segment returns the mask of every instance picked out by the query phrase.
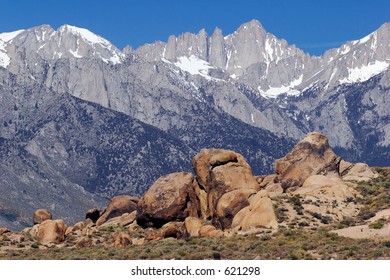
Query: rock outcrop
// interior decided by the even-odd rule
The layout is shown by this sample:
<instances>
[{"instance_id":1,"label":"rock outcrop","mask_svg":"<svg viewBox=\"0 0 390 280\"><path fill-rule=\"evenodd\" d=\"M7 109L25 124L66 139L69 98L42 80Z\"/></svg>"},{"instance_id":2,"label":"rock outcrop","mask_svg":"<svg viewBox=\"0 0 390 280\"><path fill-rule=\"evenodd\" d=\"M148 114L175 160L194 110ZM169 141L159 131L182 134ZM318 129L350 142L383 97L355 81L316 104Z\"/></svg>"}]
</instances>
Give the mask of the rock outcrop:
<instances>
[{"instance_id":1,"label":"rock outcrop","mask_svg":"<svg viewBox=\"0 0 390 280\"><path fill-rule=\"evenodd\" d=\"M214 224L218 227L225 228L229 227L236 213L249 204L248 197L254 194L261 188L252 173L252 169L246 161L243 156L233 151L218 149L203 149L200 153L195 156L193 160L193 167L199 184L205 191L207 195L207 207L208 211L206 217L212 218Z\"/></svg>"},{"instance_id":2,"label":"rock outcrop","mask_svg":"<svg viewBox=\"0 0 390 280\"><path fill-rule=\"evenodd\" d=\"M249 206L244 208L236 214L232 222L232 228L239 230L247 231L256 228L260 228L277 229L278 225L272 202L268 195L267 191L263 190L260 191L254 196L249 200Z\"/></svg>"},{"instance_id":3,"label":"rock outcrop","mask_svg":"<svg viewBox=\"0 0 390 280\"><path fill-rule=\"evenodd\" d=\"M285 190L291 188L296 188L301 187L304 182L309 176L321 174L325 175L328 173L338 173L341 158L335 154L329 145L328 139L323 135L317 132L310 133L302 140L284 157L275 161L275 169L277 176L276 180L281 183L282 188Z\"/></svg>"},{"instance_id":4,"label":"rock outcrop","mask_svg":"<svg viewBox=\"0 0 390 280\"><path fill-rule=\"evenodd\" d=\"M168 222L176 220L183 220L187 217L191 216L198 217L200 214L200 204L198 196L196 195L198 186L194 177L191 173L181 172L173 173L159 178L139 201L137 211L137 224L144 226L153 226L158 227Z\"/></svg>"},{"instance_id":5,"label":"rock outcrop","mask_svg":"<svg viewBox=\"0 0 390 280\"><path fill-rule=\"evenodd\" d=\"M42 244L53 243L60 243L64 241L65 239L65 234L67 227L63 220L59 219L55 220L46 220L39 224L38 227L36 234L36 240Z\"/></svg>"},{"instance_id":6,"label":"rock outcrop","mask_svg":"<svg viewBox=\"0 0 390 280\"><path fill-rule=\"evenodd\" d=\"M113 198L112 198L103 214L101 216L96 222L97 226L101 225L110 219L116 217L123 215L125 213L130 213L137 209L137 205L139 200L139 198L131 196L117 196Z\"/></svg>"},{"instance_id":7,"label":"rock outcrop","mask_svg":"<svg viewBox=\"0 0 390 280\"><path fill-rule=\"evenodd\" d=\"M33 218L34 225L36 224L40 224L44 221L46 220L50 220L52 219L52 215L48 210L44 209L38 209L34 211Z\"/></svg>"}]
</instances>

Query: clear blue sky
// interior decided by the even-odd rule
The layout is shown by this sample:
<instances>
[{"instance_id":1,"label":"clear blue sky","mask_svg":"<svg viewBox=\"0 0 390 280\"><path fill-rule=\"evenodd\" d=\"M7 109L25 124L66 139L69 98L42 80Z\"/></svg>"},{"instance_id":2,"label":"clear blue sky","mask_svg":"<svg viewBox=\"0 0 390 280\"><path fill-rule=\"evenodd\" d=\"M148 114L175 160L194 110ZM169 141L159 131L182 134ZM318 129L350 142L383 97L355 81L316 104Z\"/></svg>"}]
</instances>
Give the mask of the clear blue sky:
<instances>
[{"instance_id":1,"label":"clear blue sky","mask_svg":"<svg viewBox=\"0 0 390 280\"><path fill-rule=\"evenodd\" d=\"M298 1L276 0L235 0L197 0L193 1L179 0L166 1L162 0L112 0L108 1L96 0L92 1L74 0L61 1L37 0L2 0L0 6L0 33L24 29L44 24L48 24L56 29L65 23L85 28L107 39L121 49L127 44L135 47L158 40L166 41L170 34L178 35L186 31L197 32L204 27L210 35L216 26L220 27L225 35L232 33L243 23L257 18L267 31L296 45L308 53L318 55L330 48L337 47L347 41L361 38L376 30L385 22L390 22L390 0L329 0L325 1L309 0Z\"/></svg>"}]
</instances>

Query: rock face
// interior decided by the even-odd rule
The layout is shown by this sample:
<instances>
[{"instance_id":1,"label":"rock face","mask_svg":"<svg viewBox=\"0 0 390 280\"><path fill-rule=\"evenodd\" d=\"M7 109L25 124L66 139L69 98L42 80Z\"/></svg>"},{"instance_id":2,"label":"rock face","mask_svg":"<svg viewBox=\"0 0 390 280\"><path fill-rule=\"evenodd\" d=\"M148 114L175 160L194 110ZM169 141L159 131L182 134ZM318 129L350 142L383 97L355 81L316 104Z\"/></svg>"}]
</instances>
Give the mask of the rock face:
<instances>
[{"instance_id":1,"label":"rock face","mask_svg":"<svg viewBox=\"0 0 390 280\"><path fill-rule=\"evenodd\" d=\"M112 198L103 214L102 215L96 222L97 226L101 225L110 219L116 217L120 216L125 213L130 213L137 209L137 205L139 200L139 198L131 196L118 196L113 198Z\"/></svg>"},{"instance_id":2,"label":"rock face","mask_svg":"<svg viewBox=\"0 0 390 280\"><path fill-rule=\"evenodd\" d=\"M36 224L40 224L44 221L46 220L50 220L52 219L52 215L48 210L44 209L38 209L34 211L33 217L34 225Z\"/></svg>"},{"instance_id":3,"label":"rock face","mask_svg":"<svg viewBox=\"0 0 390 280\"><path fill-rule=\"evenodd\" d=\"M118 225L123 227L128 225L135 221L137 215L137 211L134 211L130 213L124 213L123 215L116 217L110 219L104 223L99 226L101 227L114 226L118 226Z\"/></svg>"},{"instance_id":4,"label":"rock face","mask_svg":"<svg viewBox=\"0 0 390 280\"><path fill-rule=\"evenodd\" d=\"M302 199L302 205L305 210L311 213L316 213L323 217L328 217L335 221L340 221L347 217L352 217L357 215L360 209L354 202L358 194L358 193L353 187L348 185L337 176L313 175L306 179L303 185L292 193L295 195L299 195ZM304 202L309 200L311 203Z\"/></svg>"},{"instance_id":5,"label":"rock face","mask_svg":"<svg viewBox=\"0 0 390 280\"><path fill-rule=\"evenodd\" d=\"M199 237L199 231L202 226L202 220L198 218L194 217L187 217L184 222L185 227L187 235L192 238L195 237Z\"/></svg>"},{"instance_id":6,"label":"rock face","mask_svg":"<svg viewBox=\"0 0 390 280\"><path fill-rule=\"evenodd\" d=\"M272 202L268 195L267 191L263 190L259 192L248 201L250 201L249 206L245 207L240 211L235 216L232 223L232 228L241 229L239 230L247 231L254 228L260 228L277 229L278 225Z\"/></svg>"},{"instance_id":7,"label":"rock face","mask_svg":"<svg viewBox=\"0 0 390 280\"><path fill-rule=\"evenodd\" d=\"M229 227L235 214L243 208L248 205L248 197L258 191L260 187L252 173L251 168L242 155L229 150L213 149L203 149L200 153L195 156L193 160L193 166L199 185L204 189L207 194L207 207L208 211L206 217L211 217L215 225L219 227L225 228Z\"/></svg>"},{"instance_id":8,"label":"rock face","mask_svg":"<svg viewBox=\"0 0 390 280\"><path fill-rule=\"evenodd\" d=\"M65 224L63 220L59 219L55 220L47 220L42 222L39 226L37 231L36 236L37 241L43 244L52 243L60 243L64 241L65 239L65 234L67 226Z\"/></svg>"},{"instance_id":9,"label":"rock face","mask_svg":"<svg viewBox=\"0 0 390 280\"><path fill-rule=\"evenodd\" d=\"M302 140L284 157L275 161L275 169L277 176L276 180L280 182L284 190L294 187L296 188L301 187L305 180L311 175L324 174L331 172L338 173L339 165L341 158L336 155L332 150L329 145L328 139L323 135L317 132L310 133Z\"/></svg>"},{"instance_id":10,"label":"rock face","mask_svg":"<svg viewBox=\"0 0 390 280\"><path fill-rule=\"evenodd\" d=\"M194 177L191 173L183 172L177 172L159 178L144 195L139 202L137 210L138 214L137 219L138 224L144 226L160 226L170 221L179 220L184 220L186 217L191 216L198 217L200 214L200 205L199 200L196 194L196 189L199 188Z\"/></svg>"},{"instance_id":11,"label":"rock face","mask_svg":"<svg viewBox=\"0 0 390 280\"><path fill-rule=\"evenodd\" d=\"M343 180L348 181L368 181L378 177L378 174L374 173L370 167L367 164L363 163L357 163L351 167L346 173L344 177L343 175Z\"/></svg>"}]
</instances>

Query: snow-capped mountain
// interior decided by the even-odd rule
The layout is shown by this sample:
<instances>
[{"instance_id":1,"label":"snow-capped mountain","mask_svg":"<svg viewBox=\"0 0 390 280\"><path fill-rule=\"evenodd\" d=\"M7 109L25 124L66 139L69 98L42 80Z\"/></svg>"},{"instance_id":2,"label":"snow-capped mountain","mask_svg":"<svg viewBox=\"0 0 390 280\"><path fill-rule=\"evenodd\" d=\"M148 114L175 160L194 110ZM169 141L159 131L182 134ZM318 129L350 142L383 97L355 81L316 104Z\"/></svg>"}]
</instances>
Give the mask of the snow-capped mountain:
<instances>
[{"instance_id":1,"label":"snow-capped mountain","mask_svg":"<svg viewBox=\"0 0 390 280\"><path fill-rule=\"evenodd\" d=\"M8 33L4 33L0 34L0 50L2 58L1 66L8 68L10 64L10 57L14 58L20 53L28 55L33 52L39 55L41 58L49 61L64 58L98 58L107 63L109 62L115 64L122 62L124 58L124 54L114 46L110 42L86 29L76 27L68 25L63 25L57 31L47 25L43 25L35 28Z\"/></svg>"},{"instance_id":2,"label":"snow-capped mountain","mask_svg":"<svg viewBox=\"0 0 390 280\"><path fill-rule=\"evenodd\" d=\"M365 161L372 165L390 165L390 23L385 23L376 31L361 39L348 42L338 48L329 50L322 56L312 56L267 32L256 19L240 26L234 33L225 36L218 27L210 37L203 29L198 34L186 33L134 49L128 46L122 52L105 39L85 29L65 25L56 30L46 25L0 35L0 151L0 185L5 186L11 182L13 174L24 174L21 179L13 182L8 189L13 190L35 183L43 190L46 184L63 187L71 183L93 193L112 195L120 193L139 194L148 188L153 180L171 170L186 170L185 159L205 147L234 149L245 156L257 174L270 172L274 160L288 151L295 139L299 139L309 131L319 131L327 135L332 146L343 158L352 161ZM21 200L29 198L18 195Z\"/></svg>"}]
</instances>

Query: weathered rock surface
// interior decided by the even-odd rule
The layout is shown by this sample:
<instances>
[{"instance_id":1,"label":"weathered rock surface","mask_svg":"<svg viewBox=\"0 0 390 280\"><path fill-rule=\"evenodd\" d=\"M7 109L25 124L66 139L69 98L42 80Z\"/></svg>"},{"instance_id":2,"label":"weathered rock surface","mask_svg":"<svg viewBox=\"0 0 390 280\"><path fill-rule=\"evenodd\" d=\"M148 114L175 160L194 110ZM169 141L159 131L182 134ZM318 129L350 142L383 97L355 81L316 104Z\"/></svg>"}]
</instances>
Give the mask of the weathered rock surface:
<instances>
[{"instance_id":1,"label":"weathered rock surface","mask_svg":"<svg viewBox=\"0 0 390 280\"><path fill-rule=\"evenodd\" d=\"M305 180L311 175L326 174L330 172L338 173L339 165L341 159L332 150L329 145L328 139L323 135L317 132L311 132L302 140L284 157L275 161L275 169L277 176L277 181L280 182L284 190L294 187L296 188L301 187Z\"/></svg>"},{"instance_id":2,"label":"weathered rock surface","mask_svg":"<svg viewBox=\"0 0 390 280\"><path fill-rule=\"evenodd\" d=\"M173 237L174 238L180 238L184 236L185 232L185 227L183 223L184 222L170 222L165 224L164 224L161 229L162 232L161 233L162 237L167 238Z\"/></svg>"},{"instance_id":3,"label":"weathered rock surface","mask_svg":"<svg viewBox=\"0 0 390 280\"><path fill-rule=\"evenodd\" d=\"M115 218L110 219L98 227L102 228L110 226L121 226L123 227L128 225L132 223L136 220L137 215L137 211L136 210L130 213L125 213L122 215L118 217L113 217Z\"/></svg>"},{"instance_id":4,"label":"weathered rock surface","mask_svg":"<svg viewBox=\"0 0 390 280\"><path fill-rule=\"evenodd\" d=\"M373 179L378 177L378 174L374 173L370 167L367 164L363 163L357 163L351 167L346 173L343 177L343 180L348 181L369 181Z\"/></svg>"},{"instance_id":5,"label":"weathered rock surface","mask_svg":"<svg viewBox=\"0 0 390 280\"><path fill-rule=\"evenodd\" d=\"M37 241L43 244L52 243L60 243L64 241L65 239L65 234L67 226L65 224L63 220L59 219L55 220L46 220L39 224L37 231L36 236Z\"/></svg>"},{"instance_id":6,"label":"weathered rock surface","mask_svg":"<svg viewBox=\"0 0 390 280\"><path fill-rule=\"evenodd\" d=\"M193 237L199 237L199 231L202 226L202 220L196 217L187 217L184 222L185 227L187 235L192 238Z\"/></svg>"},{"instance_id":7,"label":"weathered rock surface","mask_svg":"<svg viewBox=\"0 0 390 280\"><path fill-rule=\"evenodd\" d=\"M124 248L133 243L132 240L132 239L128 233L124 232L119 232L115 238L114 247L117 248L122 247Z\"/></svg>"},{"instance_id":8,"label":"weathered rock surface","mask_svg":"<svg viewBox=\"0 0 390 280\"><path fill-rule=\"evenodd\" d=\"M46 220L50 220L52 219L52 215L48 210L44 209L38 209L34 211L33 217L34 225L36 224L40 224L44 221Z\"/></svg>"},{"instance_id":9,"label":"weathered rock surface","mask_svg":"<svg viewBox=\"0 0 390 280\"><path fill-rule=\"evenodd\" d=\"M316 213L320 214L320 217L329 217L336 221L340 221L347 217L352 217L357 215L360 209L354 202L359 193L351 186L344 182L337 176L313 175L307 178L302 187L294 191L293 194L301 197L303 202L302 205L305 210L312 213Z\"/></svg>"},{"instance_id":10,"label":"weathered rock surface","mask_svg":"<svg viewBox=\"0 0 390 280\"><path fill-rule=\"evenodd\" d=\"M229 227L235 214L248 204L247 200L249 196L257 192L261 188L252 173L252 169L246 161L243 156L233 151L218 149L203 149L200 153L195 156L193 160L193 165L196 176L200 186L204 189L207 194L207 202L208 212L206 217L211 217L214 224L221 228L225 228Z\"/></svg>"},{"instance_id":11,"label":"weathered rock surface","mask_svg":"<svg viewBox=\"0 0 390 280\"><path fill-rule=\"evenodd\" d=\"M205 225L201 227L199 231L199 237L216 237L223 236L224 234L222 230L216 229L216 227L212 225Z\"/></svg>"},{"instance_id":12,"label":"weathered rock surface","mask_svg":"<svg viewBox=\"0 0 390 280\"><path fill-rule=\"evenodd\" d=\"M110 219L116 217L120 216L125 213L130 213L137 209L137 205L139 200L139 198L131 196L118 196L113 198L112 198L103 214L101 216L96 222L97 226L101 225Z\"/></svg>"},{"instance_id":13,"label":"weathered rock surface","mask_svg":"<svg viewBox=\"0 0 390 280\"><path fill-rule=\"evenodd\" d=\"M249 206L245 207L240 211L235 216L232 222L232 228L240 230L247 231L256 228L261 228L276 229L278 226L276 215L274 211L273 205L271 200L268 195L267 191L263 190L260 191L254 196L249 200Z\"/></svg>"},{"instance_id":14,"label":"weathered rock surface","mask_svg":"<svg viewBox=\"0 0 390 280\"><path fill-rule=\"evenodd\" d=\"M194 177L191 173L181 172L173 173L159 178L145 194L140 200L137 209L137 224L144 226L160 226L170 221L179 220L184 220L186 217L191 216L198 217L200 213L200 204L195 190L198 186Z\"/></svg>"}]
</instances>

